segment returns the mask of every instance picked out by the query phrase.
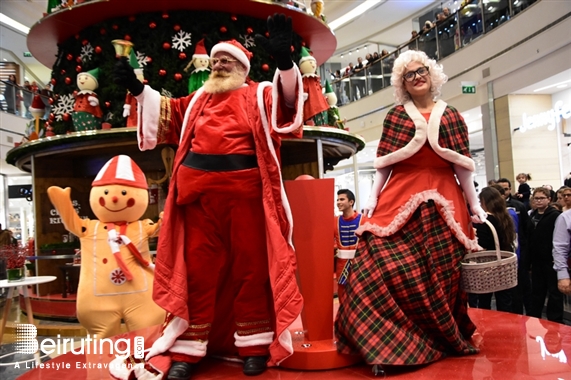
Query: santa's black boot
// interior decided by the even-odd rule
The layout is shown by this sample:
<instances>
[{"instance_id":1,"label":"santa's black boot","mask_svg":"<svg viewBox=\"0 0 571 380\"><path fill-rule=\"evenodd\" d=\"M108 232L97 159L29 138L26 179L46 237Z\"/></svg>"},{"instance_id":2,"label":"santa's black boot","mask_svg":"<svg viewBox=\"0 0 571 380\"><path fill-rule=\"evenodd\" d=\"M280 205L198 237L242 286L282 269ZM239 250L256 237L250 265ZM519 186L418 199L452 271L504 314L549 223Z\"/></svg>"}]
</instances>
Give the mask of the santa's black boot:
<instances>
[{"instance_id":1,"label":"santa's black boot","mask_svg":"<svg viewBox=\"0 0 571 380\"><path fill-rule=\"evenodd\" d=\"M267 368L267 364L268 356L250 356L244 358L243 373L248 376L254 376L259 375L264 372Z\"/></svg>"},{"instance_id":2,"label":"santa's black boot","mask_svg":"<svg viewBox=\"0 0 571 380\"><path fill-rule=\"evenodd\" d=\"M171 380L187 380L191 378L193 368L196 364L185 362L178 362L176 361L172 363L166 379Z\"/></svg>"}]
</instances>

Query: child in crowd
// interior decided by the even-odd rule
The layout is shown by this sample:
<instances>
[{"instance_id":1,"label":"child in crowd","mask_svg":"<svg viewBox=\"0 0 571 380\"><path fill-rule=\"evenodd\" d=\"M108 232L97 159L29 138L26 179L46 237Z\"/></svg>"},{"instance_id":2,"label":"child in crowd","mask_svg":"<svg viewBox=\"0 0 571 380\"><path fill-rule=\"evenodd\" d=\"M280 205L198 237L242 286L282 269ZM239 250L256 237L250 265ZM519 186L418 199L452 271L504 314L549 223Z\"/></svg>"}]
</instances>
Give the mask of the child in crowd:
<instances>
[{"instance_id":1,"label":"child in crowd","mask_svg":"<svg viewBox=\"0 0 571 380\"><path fill-rule=\"evenodd\" d=\"M517 175L516 179L520 185L519 184L518 190L515 196L525 205L528 210L530 209L530 202L531 188L527 183L531 178L530 174L526 173L521 173Z\"/></svg>"}]
</instances>

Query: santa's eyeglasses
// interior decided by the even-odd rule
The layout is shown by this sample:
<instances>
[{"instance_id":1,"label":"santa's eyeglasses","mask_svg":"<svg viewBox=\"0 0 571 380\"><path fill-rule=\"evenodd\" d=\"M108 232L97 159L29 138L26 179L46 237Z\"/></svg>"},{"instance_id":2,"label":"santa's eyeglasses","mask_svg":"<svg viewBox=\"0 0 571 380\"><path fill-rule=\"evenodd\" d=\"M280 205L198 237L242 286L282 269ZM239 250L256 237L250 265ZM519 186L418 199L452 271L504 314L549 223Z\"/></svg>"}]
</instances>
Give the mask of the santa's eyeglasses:
<instances>
[{"instance_id":1,"label":"santa's eyeglasses","mask_svg":"<svg viewBox=\"0 0 571 380\"><path fill-rule=\"evenodd\" d=\"M237 62L238 60L227 57L222 57L220 58L210 58L210 62L211 66L215 66L218 62L219 63L222 65L226 65L230 62Z\"/></svg>"}]
</instances>

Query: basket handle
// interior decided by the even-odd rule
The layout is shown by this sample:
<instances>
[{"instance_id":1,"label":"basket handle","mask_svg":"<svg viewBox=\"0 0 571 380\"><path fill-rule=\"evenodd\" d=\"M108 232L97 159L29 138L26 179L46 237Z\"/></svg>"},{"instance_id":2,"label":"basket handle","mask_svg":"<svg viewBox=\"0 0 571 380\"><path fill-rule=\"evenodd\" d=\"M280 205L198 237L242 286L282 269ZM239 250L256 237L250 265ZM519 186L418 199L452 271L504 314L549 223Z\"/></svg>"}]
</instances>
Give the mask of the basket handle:
<instances>
[{"instance_id":1,"label":"basket handle","mask_svg":"<svg viewBox=\"0 0 571 380\"><path fill-rule=\"evenodd\" d=\"M497 259L499 261L501 260L500 247L499 238L498 238L496 230L492 223L488 220L486 218L485 222L488 226L493 234Z\"/></svg>"}]
</instances>

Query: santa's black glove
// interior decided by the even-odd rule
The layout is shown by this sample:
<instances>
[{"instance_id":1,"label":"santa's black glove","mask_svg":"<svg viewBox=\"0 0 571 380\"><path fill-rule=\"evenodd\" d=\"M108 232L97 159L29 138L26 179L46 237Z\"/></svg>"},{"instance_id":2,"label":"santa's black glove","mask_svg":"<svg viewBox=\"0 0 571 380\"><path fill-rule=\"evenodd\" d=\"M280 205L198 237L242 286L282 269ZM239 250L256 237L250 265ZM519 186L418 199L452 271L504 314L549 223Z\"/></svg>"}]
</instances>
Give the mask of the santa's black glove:
<instances>
[{"instance_id":1,"label":"santa's black glove","mask_svg":"<svg viewBox=\"0 0 571 380\"><path fill-rule=\"evenodd\" d=\"M113 70L113 77L114 83L129 90L134 96L136 96L142 93L144 89L144 85L137 78L134 70L129 63L126 57L121 57L116 63Z\"/></svg>"},{"instance_id":2,"label":"santa's black glove","mask_svg":"<svg viewBox=\"0 0 571 380\"><path fill-rule=\"evenodd\" d=\"M275 59L277 66L280 70L288 70L293 67L293 63L291 57L292 25L292 21L291 17L287 17L283 14L275 14L267 18L267 26L269 33L269 38L266 38L258 33L255 37L256 43L267 51Z\"/></svg>"}]
</instances>

